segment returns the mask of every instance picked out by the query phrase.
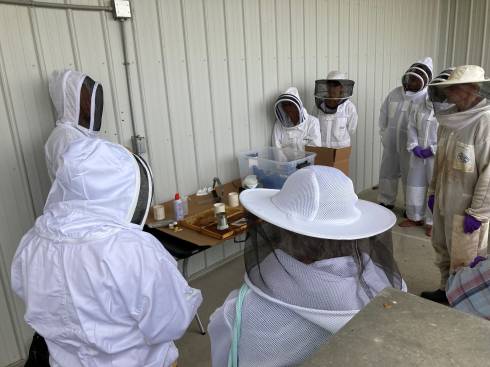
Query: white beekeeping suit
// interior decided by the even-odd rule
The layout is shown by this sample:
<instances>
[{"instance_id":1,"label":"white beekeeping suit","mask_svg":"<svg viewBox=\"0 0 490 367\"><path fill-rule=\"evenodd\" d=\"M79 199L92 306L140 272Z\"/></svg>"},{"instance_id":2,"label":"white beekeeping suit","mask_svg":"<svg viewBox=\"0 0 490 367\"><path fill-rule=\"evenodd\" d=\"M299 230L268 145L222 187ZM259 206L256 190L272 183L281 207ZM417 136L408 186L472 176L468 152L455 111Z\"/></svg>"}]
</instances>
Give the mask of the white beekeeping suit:
<instances>
[{"instance_id":1,"label":"white beekeeping suit","mask_svg":"<svg viewBox=\"0 0 490 367\"><path fill-rule=\"evenodd\" d=\"M356 107L349 99L353 94L354 81L348 79L346 74L338 71L332 71L327 76L327 80L318 80L315 84L315 101L318 108L318 116L322 140L322 146L332 148L343 148L351 146L351 138L355 133L357 126L358 117Z\"/></svg>"},{"instance_id":2,"label":"white beekeeping suit","mask_svg":"<svg viewBox=\"0 0 490 367\"><path fill-rule=\"evenodd\" d=\"M389 93L381 107L379 119L379 125L383 152L379 178L379 190L378 201L382 204L389 207L393 207L395 203L398 190L398 182L401 177L404 193L406 195L406 187L411 154L406 150L409 115L411 107L425 102L428 84L432 78L432 59L428 57L417 62L410 67L404 75L402 79L402 86L396 88Z\"/></svg>"},{"instance_id":3,"label":"white beekeeping suit","mask_svg":"<svg viewBox=\"0 0 490 367\"><path fill-rule=\"evenodd\" d=\"M307 113L299 96L298 90L294 87L290 87L282 94L277 99L274 106L275 113L277 120L274 125L272 139L272 145L279 148L284 148L289 147L297 150L304 151L304 146L321 146L319 123L317 118ZM294 122L290 115L285 107L286 105L293 109L292 115L297 119Z\"/></svg>"},{"instance_id":4,"label":"white beekeeping suit","mask_svg":"<svg viewBox=\"0 0 490 367\"><path fill-rule=\"evenodd\" d=\"M64 153L42 215L38 218L33 228L22 238L12 263L11 280L13 290L26 304L25 322L46 339L52 367L74 367L139 366L166 367L172 365L179 355L173 341L181 337L192 320L202 300L200 291L190 288L180 273L175 260L152 235L142 231L152 197L153 188L151 172L145 162L119 145L95 138L75 140Z\"/></svg>"},{"instance_id":5,"label":"white beekeeping suit","mask_svg":"<svg viewBox=\"0 0 490 367\"><path fill-rule=\"evenodd\" d=\"M433 229L432 244L436 253L436 262L441 274L440 289L433 292L423 292L422 297L438 301L446 301L445 288L450 271L466 265L477 255L486 254L488 231L488 224L490 217L490 79L486 78L481 67L473 65L463 65L455 68L447 80L443 82L431 83L429 87L429 97L433 104L436 117L439 123L438 134L438 148L435 160L433 176L428 192L430 200L433 204Z\"/></svg>"},{"instance_id":6,"label":"white beekeeping suit","mask_svg":"<svg viewBox=\"0 0 490 367\"><path fill-rule=\"evenodd\" d=\"M58 168L61 162L61 157L69 144L76 139L95 136L100 130L103 110L103 92L102 85L95 81L85 74L78 71L70 70L54 71L49 80L49 90L52 101L57 113L56 127L50 135L45 145L45 155L48 172L51 182L53 182Z\"/></svg>"},{"instance_id":7,"label":"white beekeeping suit","mask_svg":"<svg viewBox=\"0 0 490 367\"><path fill-rule=\"evenodd\" d=\"M245 367L259 366L276 367L300 365L343 326L379 292L388 286L406 290L392 255L391 228L397 219L392 212L376 204L359 200L355 194L351 180L336 168L321 166L309 166L290 175L281 190L265 189L245 190L240 196L241 202L251 215L244 257L246 271L243 287L232 292L221 307L212 314L208 328L211 341L212 367L240 366Z\"/></svg>"},{"instance_id":8,"label":"white beekeeping suit","mask_svg":"<svg viewBox=\"0 0 490 367\"><path fill-rule=\"evenodd\" d=\"M438 124L433 111L432 103L427 98L425 103L416 105L411 109L409 121L408 130L407 150L412 153L407 182L406 207L406 212L408 219L417 222L425 220L426 225L432 225L432 215L430 210L427 206L427 190L432 178L432 173L434 165L434 159L437 149L437 132ZM429 150L431 155L426 158L415 155L413 152L416 147Z\"/></svg>"}]
</instances>

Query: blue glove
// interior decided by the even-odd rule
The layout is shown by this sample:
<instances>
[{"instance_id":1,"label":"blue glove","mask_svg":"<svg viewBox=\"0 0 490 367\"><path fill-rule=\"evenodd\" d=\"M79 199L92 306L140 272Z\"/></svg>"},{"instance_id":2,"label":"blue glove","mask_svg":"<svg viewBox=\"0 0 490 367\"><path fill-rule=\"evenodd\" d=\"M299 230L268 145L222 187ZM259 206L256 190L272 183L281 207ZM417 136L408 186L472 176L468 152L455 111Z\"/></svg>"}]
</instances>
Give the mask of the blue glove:
<instances>
[{"instance_id":1,"label":"blue glove","mask_svg":"<svg viewBox=\"0 0 490 367\"><path fill-rule=\"evenodd\" d=\"M487 260L487 258L485 257L480 256L476 256L469 265L470 268L474 268L479 262Z\"/></svg>"},{"instance_id":2,"label":"blue glove","mask_svg":"<svg viewBox=\"0 0 490 367\"><path fill-rule=\"evenodd\" d=\"M481 222L472 216L468 214L465 214L463 228L464 226L464 233L468 234L473 232L481 227Z\"/></svg>"},{"instance_id":3,"label":"blue glove","mask_svg":"<svg viewBox=\"0 0 490 367\"><path fill-rule=\"evenodd\" d=\"M431 211L432 213L433 211L435 199L435 195L430 195L428 199L428 206Z\"/></svg>"},{"instance_id":4,"label":"blue glove","mask_svg":"<svg viewBox=\"0 0 490 367\"><path fill-rule=\"evenodd\" d=\"M424 159L423 155L422 157L422 152L424 149L422 147L418 146L416 146L412 151L414 155L418 157L419 158Z\"/></svg>"},{"instance_id":5,"label":"blue glove","mask_svg":"<svg viewBox=\"0 0 490 367\"><path fill-rule=\"evenodd\" d=\"M420 151L421 157L425 159L433 156L433 153L430 147L423 149Z\"/></svg>"}]
</instances>

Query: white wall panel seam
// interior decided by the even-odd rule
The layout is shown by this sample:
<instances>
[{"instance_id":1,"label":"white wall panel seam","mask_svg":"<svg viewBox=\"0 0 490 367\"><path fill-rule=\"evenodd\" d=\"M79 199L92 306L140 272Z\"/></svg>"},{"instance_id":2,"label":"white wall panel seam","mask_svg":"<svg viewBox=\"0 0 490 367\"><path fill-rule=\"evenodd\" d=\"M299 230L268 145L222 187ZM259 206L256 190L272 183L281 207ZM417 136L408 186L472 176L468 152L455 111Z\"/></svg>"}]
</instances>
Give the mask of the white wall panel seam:
<instances>
[{"instance_id":1,"label":"white wall panel seam","mask_svg":"<svg viewBox=\"0 0 490 367\"><path fill-rule=\"evenodd\" d=\"M469 64L469 57L471 45L472 26L473 20L473 9L474 3L473 5L473 0L470 0L470 9L469 18L468 31L466 47L465 64Z\"/></svg>"},{"instance_id":2,"label":"white wall panel seam","mask_svg":"<svg viewBox=\"0 0 490 367\"><path fill-rule=\"evenodd\" d=\"M187 81L189 97L188 100L190 108L190 113L191 123L193 135L194 153L194 157L196 164L196 170L197 184L202 185L199 169L197 165L199 161L197 157L196 140L197 139L196 134L195 123L196 123L193 109L192 105L192 101L190 97L191 89L191 85L189 75L189 64L187 38L186 29L184 19L184 15L183 2L184 0L179 0L180 8L180 15L182 19L182 28L184 44L184 53L186 62L185 62L187 77Z\"/></svg>"},{"instance_id":3,"label":"white wall panel seam","mask_svg":"<svg viewBox=\"0 0 490 367\"><path fill-rule=\"evenodd\" d=\"M481 60L481 64L483 67L485 60L485 55L487 47L486 43L487 33L488 11L489 13L489 0L485 0L485 9L483 25L484 27L483 33L482 48Z\"/></svg>"},{"instance_id":4,"label":"white wall panel seam","mask_svg":"<svg viewBox=\"0 0 490 367\"><path fill-rule=\"evenodd\" d=\"M455 64L456 45L456 41L457 37L456 37L458 30L459 24L458 20L459 18L458 14L459 6L459 0L455 0L455 13L453 29L452 49L451 61L451 65Z\"/></svg>"},{"instance_id":5,"label":"white wall panel seam","mask_svg":"<svg viewBox=\"0 0 490 367\"><path fill-rule=\"evenodd\" d=\"M289 47L290 53L289 51L290 59L290 77L291 83L289 84L293 85L294 83L294 79L293 66L294 64L293 59L294 57L293 52L293 48L292 19L292 5L291 0L287 0L289 3Z\"/></svg>"},{"instance_id":6,"label":"white wall panel seam","mask_svg":"<svg viewBox=\"0 0 490 367\"><path fill-rule=\"evenodd\" d=\"M174 134L172 125L171 120L171 113L170 108L168 88L167 69L165 61L163 32L162 21L162 10L160 4L161 4L160 0L155 0L155 4L157 11L158 32L160 43L160 53L162 60L161 64L163 76L164 87L167 92L165 94L165 100L166 106L167 116L169 123L170 142L172 153L172 162L175 174L177 172L178 168L176 160L176 152L175 145L173 139ZM181 187L177 178L175 181L176 191L179 192L181 191Z\"/></svg>"},{"instance_id":7,"label":"white wall panel seam","mask_svg":"<svg viewBox=\"0 0 490 367\"><path fill-rule=\"evenodd\" d=\"M262 24L262 1L260 0L258 1L259 23L260 46L261 71L262 75L261 82L263 99L263 103L266 103L266 97L265 99L266 93L265 87L264 68L264 55L263 51ZM269 135L269 132L267 127L269 123L268 118L267 119L268 114L266 113L265 112L263 127L265 136ZM267 111L267 108L264 109ZM271 141L271 139L268 140Z\"/></svg>"},{"instance_id":8,"label":"white wall panel seam","mask_svg":"<svg viewBox=\"0 0 490 367\"><path fill-rule=\"evenodd\" d=\"M204 28L205 36L205 45L207 62L208 84L209 93L210 97L211 121L213 130L214 142L215 168L217 177L224 177L220 171L219 159L217 143L218 141L216 135L220 133L216 128L216 124L215 109L213 101L214 97L213 89L211 79L212 81L212 77L210 69L210 61L209 46L207 20L206 11L203 2L206 0L201 0L200 3L202 10Z\"/></svg>"},{"instance_id":9,"label":"white wall panel seam","mask_svg":"<svg viewBox=\"0 0 490 367\"><path fill-rule=\"evenodd\" d=\"M242 40L244 47L245 69L245 77L246 95L248 127L249 135L249 148L252 149L252 142L251 123L250 118L249 85L249 79L247 63L247 45L246 40L245 17L244 0L241 0L242 22L242 36L243 36Z\"/></svg>"},{"instance_id":10,"label":"white wall panel seam","mask_svg":"<svg viewBox=\"0 0 490 367\"><path fill-rule=\"evenodd\" d=\"M77 40L78 39L72 10L66 10L66 14L68 21L69 31L72 47L72 48L74 55L75 69L79 70L83 70L83 65L81 65L81 58Z\"/></svg>"},{"instance_id":11,"label":"white wall panel seam","mask_svg":"<svg viewBox=\"0 0 490 367\"><path fill-rule=\"evenodd\" d=\"M276 38L275 36L276 56L276 79L279 87L280 83L280 74L279 57L280 59L279 46L278 30L277 13L277 1L279 0L274 0L274 7L275 23L274 21L275 28L275 32ZM284 91L280 90L282 91L278 91L278 93L282 93Z\"/></svg>"},{"instance_id":12,"label":"white wall panel seam","mask_svg":"<svg viewBox=\"0 0 490 367\"><path fill-rule=\"evenodd\" d=\"M230 63L229 44L228 34L226 24L227 21L226 16L226 11L225 2L226 0L222 0L222 4L224 20L224 25L225 47L226 53L227 65L226 69L228 78L228 90L230 98L230 116L231 120L232 120L234 115L233 112L232 92L231 82ZM234 121L229 121L231 122L232 143L234 155L235 157L237 153L237 147L235 135L235 128L233 122Z\"/></svg>"},{"instance_id":13,"label":"white wall panel seam","mask_svg":"<svg viewBox=\"0 0 490 367\"><path fill-rule=\"evenodd\" d=\"M37 18L37 13L34 8L29 8L29 17L31 29L35 42L34 43L35 53L36 55L39 72L42 78L45 83L47 80L47 72L44 58L42 52L40 52L39 47L41 47L40 35L39 26Z\"/></svg>"},{"instance_id":14,"label":"white wall panel seam","mask_svg":"<svg viewBox=\"0 0 490 367\"><path fill-rule=\"evenodd\" d=\"M31 208L33 217L29 219L33 220L36 216L34 205L34 197L31 190L30 180L27 171L27 166L26 159L20 138L20 134L18 128L18 122L15 115L13 102L11 98L12 96L8 82L2 45L0 43L0 87L3 90L5 106L8 114L7 119L8 117L10 131L15 148L15 152L22 175L24 184L23 187L25 193L29 197L29 201L32 203Z\"/></svg>"},{"instance_id":15,"label":"white wall panel seam","mask_svg":"<svg viewBox=\"0 0 490 367\"><path fill-rule=\"evenodd\" d=\"M14 297L9 280L10 280L10 266L6 262L5 256L2 249L2 246L0 246L0 275L0 285L3 289L3 292L6 296L6 303L10 318L15 324L13 330L15 337L15 342L19 353L24 359L26 356L26 350L23 342L21 333L20 324L23 320L22 315L19 315L15 307L14 300L11 298Z\"/></svg>"}]
</instances>

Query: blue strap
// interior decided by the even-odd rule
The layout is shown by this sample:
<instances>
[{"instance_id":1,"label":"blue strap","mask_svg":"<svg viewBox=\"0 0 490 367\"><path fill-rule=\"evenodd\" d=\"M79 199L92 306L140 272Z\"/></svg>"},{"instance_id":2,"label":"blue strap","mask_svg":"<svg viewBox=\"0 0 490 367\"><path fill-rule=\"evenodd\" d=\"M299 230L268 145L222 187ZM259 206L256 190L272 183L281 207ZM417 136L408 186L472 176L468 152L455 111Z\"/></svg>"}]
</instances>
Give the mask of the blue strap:
<instances>
[{"instance_id":1,"label":"blue strap","mask_svg":"<svg viewBox=\"0 0 490 367\"><path fill-rule=\"evenodd\" d=\"M243 303L246 295L249 290L248 284L243 284L239 292L238 299L236 303L236 311L234 323L233 328L233 336L229 354L228 363L228 367L238 367L238 347L241 331L242 309Z\"/></svg>"}]
</instances>

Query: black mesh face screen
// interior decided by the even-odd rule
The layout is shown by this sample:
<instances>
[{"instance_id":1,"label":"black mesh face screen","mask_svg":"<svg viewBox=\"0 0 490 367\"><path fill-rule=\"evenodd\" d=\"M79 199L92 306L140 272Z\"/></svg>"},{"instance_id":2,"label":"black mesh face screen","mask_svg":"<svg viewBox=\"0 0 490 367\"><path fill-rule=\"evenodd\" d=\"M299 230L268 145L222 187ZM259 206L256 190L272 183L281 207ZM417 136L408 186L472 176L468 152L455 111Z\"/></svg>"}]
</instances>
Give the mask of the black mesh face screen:
<instances>
[{"instance_id":1,"label":"black mesh face screen","mask_svg":"<svg viewBox=\"0 0 490 367\"><path fill-rule=\"evenodd\" d=\"M98 84L95 91L95 98L93 120L93 131L98 132L101 130L102 117L103 113L103 106L104 102L103 93L103 89L102 85Z\"/></svg>"},{"instance_id":2,"label":"black mesh face screen","mask_svg":"<svg viewBox=\"0 0 490 367\"><path fill-rule=\"evenodd\" d=\"M91 111L91 106L92 92L95 85L95 81L87 76L84 80L81 86L80 91L80 104L79 119L78 121L79 125L87 129L90 129Z\"/></svg>"},{"instance_id":3,"label":"black mesh face screen","mask_svg":"<svg viewBox=\"0 0 490 367\"><path fill-rule=\"evenodd\" d=\"M103 90L102 85L98 84L94 80L87 76L83 82L80 91L80 100L79 125L85 128L96 132L100 131L103 111Z\"/></svg>"},{"instance_id":4,"label":"black mesh face screen","mask_svg":"<svg viewBox=\"0 0 490 367\"><path fill-rule=\"evenodd\" d=\"M140 177L140 186L137 203L132 218L131 223L139 225L143 224L149 208L151 201L153 193L153 180L148 166L144 160L140 157L136 155L133 155L138 164Z\"/></svg>"}]
</instances>

